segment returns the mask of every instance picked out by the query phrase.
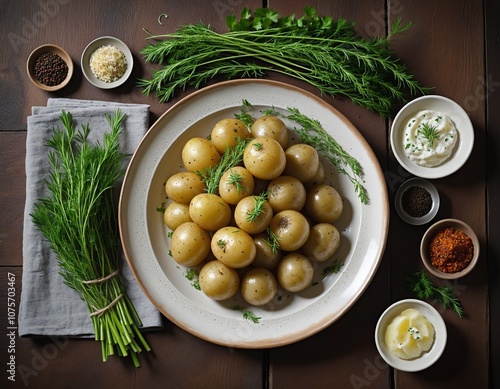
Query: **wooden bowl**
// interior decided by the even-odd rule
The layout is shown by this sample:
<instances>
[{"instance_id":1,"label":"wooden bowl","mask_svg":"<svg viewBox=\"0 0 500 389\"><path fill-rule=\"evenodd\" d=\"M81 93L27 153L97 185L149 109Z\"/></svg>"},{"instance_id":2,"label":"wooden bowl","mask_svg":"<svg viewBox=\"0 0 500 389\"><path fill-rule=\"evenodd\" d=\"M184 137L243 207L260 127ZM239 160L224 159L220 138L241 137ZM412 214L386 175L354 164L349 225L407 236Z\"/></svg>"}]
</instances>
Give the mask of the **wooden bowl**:
<instances>
[{"instance_id":1,"label":"wooden bowl","mask_svg":"<svg viewBox=\"0 0 500 389\"><path fill-rule=\"evenodd\" d=\"M39 47L32 51L28 58L27 63L27 72L30 79L36 86L43 90L48 91L56 91L61 89L65 87L69 82L72 77L73 73L74 67L72 60L70 56L65 50L60 47L56 45L51 44L47 44ZM60 83L56 85L52 86L45 85L36 78L34 74L34 69L36 61L44 52L49 52L57 55L62 58L68 67L68 72L65 79Z\"/></svg>"}]
</instances>

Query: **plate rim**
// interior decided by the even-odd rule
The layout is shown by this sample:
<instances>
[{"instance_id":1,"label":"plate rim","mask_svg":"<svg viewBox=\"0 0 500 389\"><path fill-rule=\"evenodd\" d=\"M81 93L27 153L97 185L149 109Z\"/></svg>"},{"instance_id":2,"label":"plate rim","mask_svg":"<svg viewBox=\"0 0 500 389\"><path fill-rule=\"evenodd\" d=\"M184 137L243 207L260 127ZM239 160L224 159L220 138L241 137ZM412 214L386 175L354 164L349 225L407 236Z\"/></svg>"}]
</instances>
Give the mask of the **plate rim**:
<instances>
[{"instance_id":1,"label":"plate rim","mask_svg":"<svg viewBox=\"0 0 500 389\"><path fill-rule=\"evenodd\" d=\"M390 213L388 195L384 175L379 162L373 150L364 137L350 121L340 112L321 98L302 88L279 81L264 79L241 79L220 82L206 86L191 93L175 103L162 114L146 132L132 156L125 173L119 199L118 217L121 239L126 260L135 279L144 293L158 310L170 321L188 332L200 338L216 344L238 348L257 349L282 346L296 342L311 336L321 331L343 316L359 299L371 283L381 263L386 247L389 227ZM160 125L167 117L201 94L208 93L214 89L224 88L235 85L256 84L260 83L284 89L290 89L313 100L335 115L347 125L361 145L368 158L372 162L377 174L377 179L381 184L379 188L382 192L381 197L383 199L381 229L382 240L378 245L371 272L345 306L336 314L332 317L310 326L299 334L292 336L285 336L281 339L267 338L261 341L243 342L236 343L212 338L190 327L161 308L161 304L153 298L139 276L133 260L130 256L127 248L123 241L123 198L127 180L132 169L133 163L145 141Z\"/></svg>"}]
</instances>

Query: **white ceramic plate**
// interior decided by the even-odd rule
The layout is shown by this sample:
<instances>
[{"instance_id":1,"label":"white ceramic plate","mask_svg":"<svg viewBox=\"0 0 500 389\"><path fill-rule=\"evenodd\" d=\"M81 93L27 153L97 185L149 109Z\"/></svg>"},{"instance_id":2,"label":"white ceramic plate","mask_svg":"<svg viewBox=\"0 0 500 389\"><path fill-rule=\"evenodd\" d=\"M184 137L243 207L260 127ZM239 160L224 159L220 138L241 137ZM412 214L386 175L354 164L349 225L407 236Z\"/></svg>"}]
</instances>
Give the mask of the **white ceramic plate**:
<instances>
[{"instance_id":1,"label":"white ceramic plate","mask_svg":"<svg viewBox=\"0 0 500 389\"><path fill-rule=\"evenodd\" d=\"M104 37L97 38L88 44L82 53L81 62L82 71L86 79L95 86L102 89L110 89L115 88L125 83L132 73L133 65L133 57L131 51L125 43L117 38L109 36L102 36ZM110 45L114 46L124 53L127 61L127 68L123 76L117 80L112 82L105 82L97 78L92 71L90 67L90 58L93 52L100 47Z\"/></svg>"},{"instance_id":2,"label":"white ceramic plate","mask_svg":"<svg viewBox=\"0 0 500 389\"><path fill-rule=\"evenodd\" d=\"M419 177L431 179L435 179L444 177L453 174L463 166L469 157L472 151L474 143L474 130L471 121L469 117L462 107L450 99L442 96L432 95L418 97L406 104L397 114L392 124L390 137L391 147L398 162L409 172ZM456 126L458 133L458 141L450 157L440 165L435 167L426 167L420 166L412 162L406 157L402 139L405 125L411 117L423 110L433 110L449 116Z\"/></svg>"},{"instance_id":3,"label":"white ceramic plate","mask_svg":"<svg viewBox=\"0 0 500 389\"><path fill-rule=\"evenodd\" d=\"M444 351L447 341L447 331L445 323L443 319L437 310L429 304L423 301L414 299L407 299L395 303L388 308L384 312L381 316L376 326L375 335L375 341L377 349L384 360L391 366L399 370L409 372L414 372L423 370L429 367L437 361ZM430 321L434 328L435 332L435 340L430 350L419 357L411 360L404 360L393 355L385 344L385 330L395 317L405 310L411 308L416 309Z\"/></svg>"},{"instance_id":4,"label":"white ceramic plate","mask_svg":"<svg viewBox=\"0 0 500 389\"><path fill-rule=\"evenodd\" d=\"M195 92L172 107L149 129L133 156L125 177L120 200L119 220L122 241L127 260L140 285L151 300L166 317L188 332L214 343L241 348L263 348L289 344L314 334L338 319L357 301L375 274L384 252L388 230L389 212L385 181L376 157L362 136L345 117L321 99L298 88L281 83L263 80L238 80L216 84ZM317 269L315 279L318 283L300 294L290 295L282 292L268 305L260 308L250 307L239 297L221 303L211 300L195 289L185 277L185 269L175 263L168 254L169 242L162 214L156 209L166 202L164 184L169 176L181 170L181 149L186 141L195 136L207 137L217 120L230 117L240 112L243 99L249 101L254 108L253 115L259 117L263 109L273 108L283 111L293 106L309 117L319 120L327 131L352 155L359 160L364 169L364 183L370 198L370 205L362 205L348 178L335 172L328 175L344 199L343 217L336 223L341 235L342 243L335 258L345 261L340 273L321 276L322 267ZM261 319L257 324L244 318L242 312L234 306L250 310ZM287 122L289 128L293 128L292 123Z\"/></svg>"}]
</instances>

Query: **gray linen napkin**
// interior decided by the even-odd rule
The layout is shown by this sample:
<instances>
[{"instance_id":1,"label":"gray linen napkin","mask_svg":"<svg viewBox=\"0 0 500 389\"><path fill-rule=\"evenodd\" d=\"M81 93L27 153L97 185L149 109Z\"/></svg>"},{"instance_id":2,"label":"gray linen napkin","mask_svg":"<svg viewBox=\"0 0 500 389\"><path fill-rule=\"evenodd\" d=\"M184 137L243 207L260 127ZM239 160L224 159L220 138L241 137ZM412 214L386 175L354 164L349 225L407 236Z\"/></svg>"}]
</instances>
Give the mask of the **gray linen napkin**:
<instances>
[{"instance_id":1,"label":"gray linen napkin","mask_svg":"<svg viewBox=\"0 0 500 389\"><path fill-rule=\"evenodd\" d=\"M94 333L91 320L86 305L77 292L65 285L59 271L57 259L39 230L35 227L30 216L36 201L48 195L45 183L50 167L48 162L46 141L51 135L55 126L63 127L58 118L62 110L69 111L78 127L88 123L90 127L89 141L102 140L102 133L111 131L104 114L114 115L118 107L126 116L120 141L123 152L132 154L148 128L149 122L149 106L140 104L125 104L83 100L50 98L46 107L33 107L32 114L28 119L26 149L26 199L23 238L23 264L22 287L18 321L19 327L18 331L20 336L61 336L92 337ZM133 276L125 260L122 259L120 271L128 294L140 316L144 329L162 328L162 317L142 291Z\"/></svg>"}]
</instances>

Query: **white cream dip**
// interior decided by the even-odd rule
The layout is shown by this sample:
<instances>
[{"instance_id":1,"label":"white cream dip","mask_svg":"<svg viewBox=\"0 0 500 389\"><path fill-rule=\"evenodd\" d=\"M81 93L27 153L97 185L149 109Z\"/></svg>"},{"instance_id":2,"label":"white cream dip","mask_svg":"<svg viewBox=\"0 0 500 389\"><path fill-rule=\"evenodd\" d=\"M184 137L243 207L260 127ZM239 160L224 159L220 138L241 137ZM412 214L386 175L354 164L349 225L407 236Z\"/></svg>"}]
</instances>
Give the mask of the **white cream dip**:
<instances>
[{"instance_id":1,"label":"white cream dip","mask_svg":"<svg viewBox=\"0 0 500 389\"><path fill-rule=\"evenodd\" d=\"M458 132L452 120L447 116L439 112L431 110L425 110L419 112L407 121L404 129L403 140L403 146L406 156L414 163L420 166L427 167L434 167L440 165L450 157L458 138Z\"/></svg>"}]
</instances>

